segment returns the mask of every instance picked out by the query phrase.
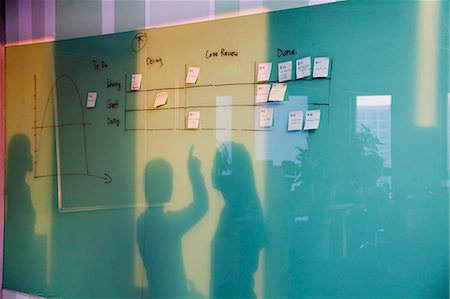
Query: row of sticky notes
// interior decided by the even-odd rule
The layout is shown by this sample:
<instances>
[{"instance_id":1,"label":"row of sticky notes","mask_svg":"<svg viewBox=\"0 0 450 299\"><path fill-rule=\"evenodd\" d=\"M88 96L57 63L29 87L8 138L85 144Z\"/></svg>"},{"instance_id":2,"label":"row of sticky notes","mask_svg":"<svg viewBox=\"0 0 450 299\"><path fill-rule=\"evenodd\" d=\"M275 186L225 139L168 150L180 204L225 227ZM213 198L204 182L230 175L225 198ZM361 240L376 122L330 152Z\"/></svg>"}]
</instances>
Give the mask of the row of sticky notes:
<instances>
[{"instance_id":1,"label":"row of sticky notes","mask_svg":"<svg viewBox=\"0 0 450 299\"><path fill-rule=\"evenodd\" d=\"M320 110L309 110L305 112L305 119L303 116L303 111L293 111L289 112L288 119L288 131L305 130L309 130L318 129L320 122ZM268 128L274 126L274 112L273 108L260 108L259 113L259 126L262 128ZM303 125L303 119L305 120Z\"/></svg>"},{"instance_id":2,"label":"row of sticky notes","mask_svg":"<svg viewBox=\"0 0 450 299\"><path fill-rule=\"evenodd\" d=\"M296 74L295 79L299 79L310 78L312 75L312 78L330 78L331 70L331 61L329 57L315 57L314 59L310 56L295 60L296 70L295 68ZM293 66L293 61L285 61L287 62L278 63L278 81L281 82L292 80ZM259 63L258 65L257 82L269 81L272 70L272 62Z\"/></svg>"},{"instance_id":3,"label":"row of sticky notes","mask_svg":"<svg viewBox=\"0 0 450 299\"><path fill-rule=\"evenodd\" d=\"M329 78L331 73L331 61L329 57L313 57L309 56L295 60L296 68L296 79L313 78ZM293 61L285 61L287 62L278 63L278 81L281 82L292 80ZM272 69L272 61L258 64L257 82L269 81ZM188 84L194 84L197 82L200 72L200 68L198 67L189 66L187 71L185 83ZM140 90L142 74L133 74L131 78L131 90L134 91Z\"/></svg>"},{"instance_id":4,"label":"row of sticky notes","mask_svg":"<svg viewBox=\"0 0 450 299\"><path fill-rule=\"evenodd\" d=\"M200 67L189 67L187 72L186 79L186 84L194 84L197 82L200 71ZM130 86L131 91L137 91L141 89L142 74L132 74L131 79L131 88Z\"/></svg>"},{"instance_id":5,"label":"row of sticky notes","mask_svg":"<svg viewBox=\"0 0 450 299\"><path fill-rule=\"evenodd\" d=\"M156 96L154 103L154 108L159 107L164 105L167 103L168 95L166 92L159 92ZM97 96L97 92L88 92L86 103L86 108L94 108L96 104Z\"/></svg>"},{"instance_id":6,"label":"row of sticky notes","mask_svg":"<svg viewBox=\"0 0 450 299\"><path fill-rule=\"evenodd\" d=\"M288 131L317 129L319 127L320 119L320 110L310 110L306 112L305 125L302 129L303 121L303 111L297 111L289 112L288 125ZM272 127L274 124L274 117L273 108L260 108L259 113L260 111L259 126L262 127ZM198 129L200 121L200 111L192 111L188 113L187 129ZM165 92L158 93L154 102L154 107L158 107L166 104L169 95ZM89 92L87 98L86 107L91 108L95 107L97 96L97 92Z\"/></svg>"},{"instance_id":7,"label":"row of sticky notes","mask_svg":"<svg viewBox=\"0 0 450 299\"><path fill-rule=\"evenodd\" d=\"M293 111L289 112L288 123L288 131L305 130L309 130L318 129L320 124L320 120L321 110L309 110L305 112L305 117L303 117L304 111ZM262 128L268 128L274 126L274 112L273 108L259 108L259 126ZM194 129L199 129L200 119L200 111L189 111L188 114L187 125L187 129L191 130ZM303 123L303 118L305 120Z\"/></svg>"},{"instance_id":8,"label":"row of sticky notes","mask_svg":"<svg viewBox=\"0 0 450 299\"><path fill-rule=\"evenodd\" d=\"M285 96L287 89L287 84L283 83L280 83L276 84L258 84L256 87L255 103L264 103L270 101L284 101Z\"/></svg>"}]
</instances>

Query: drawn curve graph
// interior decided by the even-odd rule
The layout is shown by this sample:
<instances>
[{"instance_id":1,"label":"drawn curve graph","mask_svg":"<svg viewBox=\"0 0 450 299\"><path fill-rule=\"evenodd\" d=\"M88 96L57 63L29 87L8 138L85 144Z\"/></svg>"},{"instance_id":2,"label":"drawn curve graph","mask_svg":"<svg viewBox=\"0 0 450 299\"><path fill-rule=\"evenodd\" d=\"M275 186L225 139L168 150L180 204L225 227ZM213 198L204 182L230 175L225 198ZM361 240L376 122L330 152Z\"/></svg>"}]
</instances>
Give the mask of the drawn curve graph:
<instances>
[{"instance_id":1,"label":"drawn curve graph","mask_svg":"<svg viewBox=\"0 0 450 299\"><path fill-rule=\"evenodd\" d=\"M96 173L90 170L89 163L87 137L89 133L89 127L93 124L86 121L86 117L80 92L76 82L68 75L61 75L53 83L47 96L41 99L35 89L35 105L34 110L35 114L34 139L34 151L35 155L34 168L34 178L57 177L58 187L58 201L60 209L64 210L64 206L62 198L63 191L62 181L68 177L85 177L90 181L97 181L100 183L111 183L112 179L107 173L101 174ZM54 151L57 161L51 162L46 158L49 151ZM38 116L38 100L41 100L43 105L42 116Z\"/></svg>"},{"instance_id":2,"label":"drawn curve graph","mask_svg":"<svg viewBox=\"0 0 450 299\"><path fill-rule=\"evenodd\" d=\"M106 174L103 176L91 173L90 174L86 139L87 133L87 127L92 123L86 122L81 96L76 83L69 75L62 75L56 79L46 100L43 115L39 125L34 127L35 131L35 178L54 176L82 175L89 176L105 180L105 182L110 182L111 178ZM57 159L57 166L56 171L46 172L42 172L40 167L41 145L49 143L42 139L48 138L48 132L54 133ZM58 94L58 90L64 90L64 96L59 98ZM65 105L65 109L58 109L60 105ZM38 109L35 104L35 111ZM60 153L68 153L63 155Z\"/></svg>"}]
</instances>

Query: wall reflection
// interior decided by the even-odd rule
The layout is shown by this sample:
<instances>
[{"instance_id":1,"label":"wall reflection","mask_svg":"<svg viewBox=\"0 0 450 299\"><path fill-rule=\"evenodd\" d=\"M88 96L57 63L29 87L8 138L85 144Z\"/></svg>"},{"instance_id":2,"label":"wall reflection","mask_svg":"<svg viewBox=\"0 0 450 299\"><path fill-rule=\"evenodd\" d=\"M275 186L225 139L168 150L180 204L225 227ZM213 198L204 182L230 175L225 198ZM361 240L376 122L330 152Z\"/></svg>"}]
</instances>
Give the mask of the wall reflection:
<instances>
[{"instance_id":1,"label":"wall reflection","mask_svg":"<svg viewBox=\"0 0 450 299\"><path fill-rule=\"evenodd\" d=\"M284 160L279 167L267 160L266 196L267 204L268 245L266 250L265 293L267 297L280 296L302 298L333 298L338 297L365 298L371 296L379 296L385 298L400 296L420 297L439 296L448 292L443 278L447 277L447 219L448 207L445 189L426 184L431 178L416 178L415 182L404 182L409 177L401 164L408 155L394 155L391 140L393 124L397 124L397 130L403 130L401 118L392 122L391 96L359 96L354 103L353 131L349 137L339 139L334 136L339 130L334 126L331 131L325 124L320 131L306 133L307 146L303 146L301 138L297 138L297 156L295 160ZM421 165L427 164L423 160L415 162Z\"/></svg>"}]
</instances>

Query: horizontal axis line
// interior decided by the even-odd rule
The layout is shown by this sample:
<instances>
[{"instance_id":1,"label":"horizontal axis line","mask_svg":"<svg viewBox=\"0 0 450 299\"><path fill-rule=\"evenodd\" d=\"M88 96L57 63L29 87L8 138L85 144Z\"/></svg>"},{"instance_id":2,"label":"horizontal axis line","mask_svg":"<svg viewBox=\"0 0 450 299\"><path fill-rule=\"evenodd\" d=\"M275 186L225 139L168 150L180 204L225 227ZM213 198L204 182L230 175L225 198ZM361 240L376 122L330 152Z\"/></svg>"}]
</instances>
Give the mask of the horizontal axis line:
<instances>
[{"instance_id":1,"label":"horizontal axis line","mask_svg":"<svg viewBox=\"0 0 450 299\"><path fill-rule=\"evenodd\" d=\"M65 124L53 125L35 126L31 128L34 129L39 129L52 128L61 127L74 126L78 126L91 125L91 123L69 123Z\"/></svg>"}]
</instances>

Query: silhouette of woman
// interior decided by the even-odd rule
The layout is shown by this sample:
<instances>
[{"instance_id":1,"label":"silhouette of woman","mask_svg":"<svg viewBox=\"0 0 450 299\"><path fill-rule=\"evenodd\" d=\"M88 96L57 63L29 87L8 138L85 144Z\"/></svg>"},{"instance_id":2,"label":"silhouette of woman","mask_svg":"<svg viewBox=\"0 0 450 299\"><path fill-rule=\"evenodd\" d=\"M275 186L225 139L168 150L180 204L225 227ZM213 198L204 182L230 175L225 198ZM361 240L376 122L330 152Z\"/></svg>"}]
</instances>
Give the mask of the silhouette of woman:
<instances>
[{"instance_id":1,"label":"silhouette of woman","mask_svg":"<svg viewBox=\"0 0 450 299\"><path fill-rule=\"evenodd\" d=\"M8 288L13 288L17 289L25 285L28 287L33 284L32 272L30 267L34 265L33 261L35 257L36 251L34 247L35 225L36 216L31 197L30 188L26 181L26 173L32 171L33 169L30 141L28 137L22 134L17 134L12 137L8 145L7 186L6 216L5 235L5 283Z\"/></svg>"},{"instance_id":2,"label":"silhouette of woman","mask_svg":"<svg viewBox=\"0 0 450 299\"><path fill-rule=\"evenodd\" d=\"M258 267L259 253L263 246L264 240L264 229L262 211L256 189L250 155L242 144L234 143L223 144L216 152L212 173L213 186L222 194L225 204L220 217L217 229L212 242L211 267L211 279L210 292L212 298L257 298L254 289L254 274Z\"/></svg>"},{"instance_id":3,"label":"silhouette of woman","mask_svg":"<svg viewBox=\"0 0 450 299\"><path fill-rule=\"evenodd\" d=\"M190 229L201 219L208 209L208 197L203 177L200 171L200 160L192 155L193 148L191 148L188 160L188 170L193 192L193 200L190 205L181 210L172 212L165 212L162 205L171 199L173 173L172 168L166 160L160 158L149 161L145 169L145 195L150 207L139 217L137 225L137 241L146 272L148 283L148 298L188 298L189 294L182 256L182 247L181 240L184 234Z\"/></svg>"}]
</instances>

